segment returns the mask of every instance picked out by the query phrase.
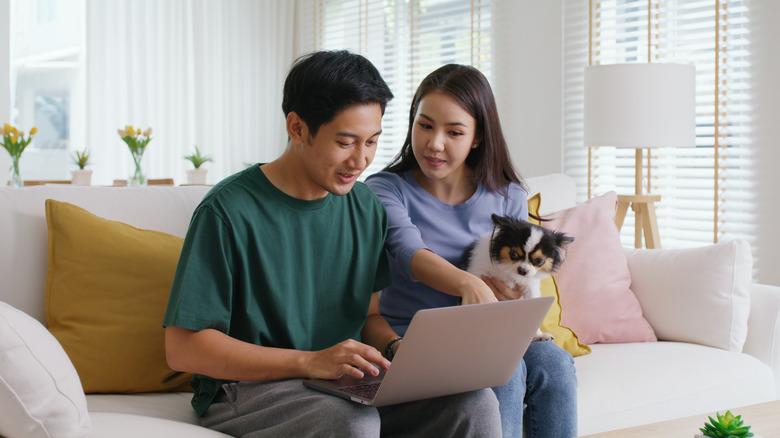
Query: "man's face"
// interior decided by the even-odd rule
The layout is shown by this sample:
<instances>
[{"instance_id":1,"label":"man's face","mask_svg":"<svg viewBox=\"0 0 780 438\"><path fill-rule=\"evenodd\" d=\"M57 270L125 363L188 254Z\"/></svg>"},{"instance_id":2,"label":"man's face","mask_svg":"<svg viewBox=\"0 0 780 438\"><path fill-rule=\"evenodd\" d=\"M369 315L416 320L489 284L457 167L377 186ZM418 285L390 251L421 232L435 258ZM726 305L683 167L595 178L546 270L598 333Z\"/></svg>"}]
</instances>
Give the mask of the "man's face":
<instances>
[{"instance_id":1,"label":"man's face","mask_svg":"<svg viewBox=\"0 0 780 438\"><path fill-rule=\"evenodd\" d=\"M312 137L305 128L304 136L306 143L300 150L299 158L305 170L306 181L300 181L306 199L318 199L324 197L328 192L338 195L345 195L351 190L360 175L372 161L376 152L378 138L381 133L381 122L382 114L380 105L376 103L353 105L341 111L331 122L321 125L316 135Z\"/></svg>"}]
</instances>

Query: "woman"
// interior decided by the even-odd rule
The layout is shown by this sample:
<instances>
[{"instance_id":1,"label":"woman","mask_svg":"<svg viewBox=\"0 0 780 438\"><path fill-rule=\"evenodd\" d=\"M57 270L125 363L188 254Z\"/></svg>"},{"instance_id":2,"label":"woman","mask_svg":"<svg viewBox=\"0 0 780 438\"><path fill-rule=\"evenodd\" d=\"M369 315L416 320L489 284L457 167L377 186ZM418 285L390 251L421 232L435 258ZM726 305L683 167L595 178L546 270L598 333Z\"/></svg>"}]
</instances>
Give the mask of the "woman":
<instances>
[{"instance_id":1,"label":"woman","mask_svg":"<svg viewBox=\"0 0 780 438\"><path fill-rule=\"evenodd\" d=\"M484 75L472 66L446 65L427 76L417 90L411 107L407 137L399 154L385 170L369 177L366 182L385 204L389 217L389 230L386 246L391 264L393 284L380 295L380 311L399 335L403 336L414 313L420 309L519 298L523 291L511 289L498 280L477 277L456 267L464 249L478 236L492 229L491 213L527 218L527 198L523 182L512 165L502 132L492 91ZM572 357L551 341L532 342L515 374L507 385L493 388L499 401L504 436L521 436L525 426L527 437L576 437L576 379ZM395 341L385 350L390 359L403 341Z\"/></svg>"}]
</instances>

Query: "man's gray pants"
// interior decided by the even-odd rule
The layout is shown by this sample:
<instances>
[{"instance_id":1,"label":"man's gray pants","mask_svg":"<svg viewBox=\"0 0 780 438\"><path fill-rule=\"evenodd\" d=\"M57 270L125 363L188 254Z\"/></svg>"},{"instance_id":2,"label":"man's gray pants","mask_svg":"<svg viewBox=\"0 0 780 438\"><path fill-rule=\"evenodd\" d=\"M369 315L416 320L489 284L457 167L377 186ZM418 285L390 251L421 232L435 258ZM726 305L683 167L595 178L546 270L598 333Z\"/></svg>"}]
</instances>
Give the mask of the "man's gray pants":
<instances>
[{"instance_id":1,"label":"man's gray pants","mask_svg":"<svg viewBox=\"0 0 780 438\"><path fill-rule=\"evenodd\" d=\"M201 418L201 425L233 436L254 438L265 437L414 437L501 437L501 429L498 402L492 390L488 389L377 408L365 406L304 387L301 378L281 381L253 383L245 382L225 384L215 400Z\"/></svg>"}]
</instances>

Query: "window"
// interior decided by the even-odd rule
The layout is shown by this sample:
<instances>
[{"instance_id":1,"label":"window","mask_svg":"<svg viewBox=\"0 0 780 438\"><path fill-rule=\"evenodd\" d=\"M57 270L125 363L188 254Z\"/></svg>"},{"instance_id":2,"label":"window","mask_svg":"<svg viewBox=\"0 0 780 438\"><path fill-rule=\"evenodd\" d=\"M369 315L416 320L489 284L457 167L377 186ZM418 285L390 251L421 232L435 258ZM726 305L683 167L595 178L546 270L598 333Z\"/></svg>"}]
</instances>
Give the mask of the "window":
<instances>
[{"instance_id":1,"label":"window","mask_svg":"<svg viewBox=\"0 0 780 438\"><path fill-rule=\"evenodd\" d=\"M383 133L375 159L363 176L379 171L395 157L404 141L408 125L408 113L412 97L418 85L427 74L444 64L450 63L469 64L479 68L490 80L491 66L490 1L484 0L314 0L313 17L313 37L315 49L346 49L366 56L379 70L396 97L388 105L383 121Z\"/></svg>"},{"instance_id":2,"label":"window","mask_svg":"<svg viewBox=\"0 0 780 438\"><path fill-rule=\"evenodd\" d=\"M69 171L75 167L70 157L74 151L84 149L84 52L83 32L84 0L40 0L30 1L12 1L12 107L10 123L27 132L34 126L38 127L38 133L20 161L21 171L24 179L71 179Z\"/></svg>"},{"instance_id":3,"label":"window","mask_svg":"<svg viewBox=\"0 0 780 438\"><path fill-rule=\"evenodd\" d=\"M582 148L582 114L583 70L586 65L643 62L660 62L694 64L696 69L696 148L652 148L649 160L645 158L645 192L661 195L661 202L656 204L662 243L665 248L682 248L741 238L755 244L757 217L753 192L755 166L749 139L752 121L749 75L750 34L746 2L742 0L608 0L585 2L578 0L566 0L564 6L564 169L577 180L579 202L613 189L622 194L633 194L634 149ZM625 246L633 246L633 221L630 210L620 234Z\"/></svg>"}]
</instances>

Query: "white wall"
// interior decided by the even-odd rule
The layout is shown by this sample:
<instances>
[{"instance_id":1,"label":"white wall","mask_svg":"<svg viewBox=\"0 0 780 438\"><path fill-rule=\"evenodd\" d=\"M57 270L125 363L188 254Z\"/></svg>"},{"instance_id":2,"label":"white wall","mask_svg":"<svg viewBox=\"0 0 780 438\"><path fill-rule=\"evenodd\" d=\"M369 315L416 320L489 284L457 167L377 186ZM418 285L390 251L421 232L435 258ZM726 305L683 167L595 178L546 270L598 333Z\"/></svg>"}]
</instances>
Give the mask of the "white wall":
<instances>
[{"instance_id":1,"label":"white wall","mask_svg":"<svg viewBox=\"0 0 780 438\"><path fill-rule=\"evenodd\" d=\"M0 125L10 122L10 18L10 0L0 0L0 61L0 85ZM8 182L9 172L8 170L11 165L10 156L4 148L0 147L0 185L4 185Z\"/></svg>"},{"instance_id":2,"label":"white wall","mask_svg":"<svg viewBox=\"0 0 780 438\"><path fill-rule=\"evenodd\" d=\"M562 171L562 1L514 0L495 0L493 8L494 58L494 75L493 86L504 131L515 164L524 178Z\"/></svg>"},{"instance_id":3,"label":"white wall","mask_svg":"<svg viewBox=\"0 0 780 438\"><path fill-rule=\"evenodd\" d=\"M753 1L750 19L753 23L750 36L753 46L750 72L754 79L754 107L757 118L752 136L759 179L754 189L756 194L755 200L758 213L758 241L755 245L753 253L758 274L754 281L780 286L780 228L777 224L780 217L780 141L780 47L777 43L780 39L780 29L777 25L777 19L780 15L780 3L775 0Z\"/></svg>"}]
</instances>

